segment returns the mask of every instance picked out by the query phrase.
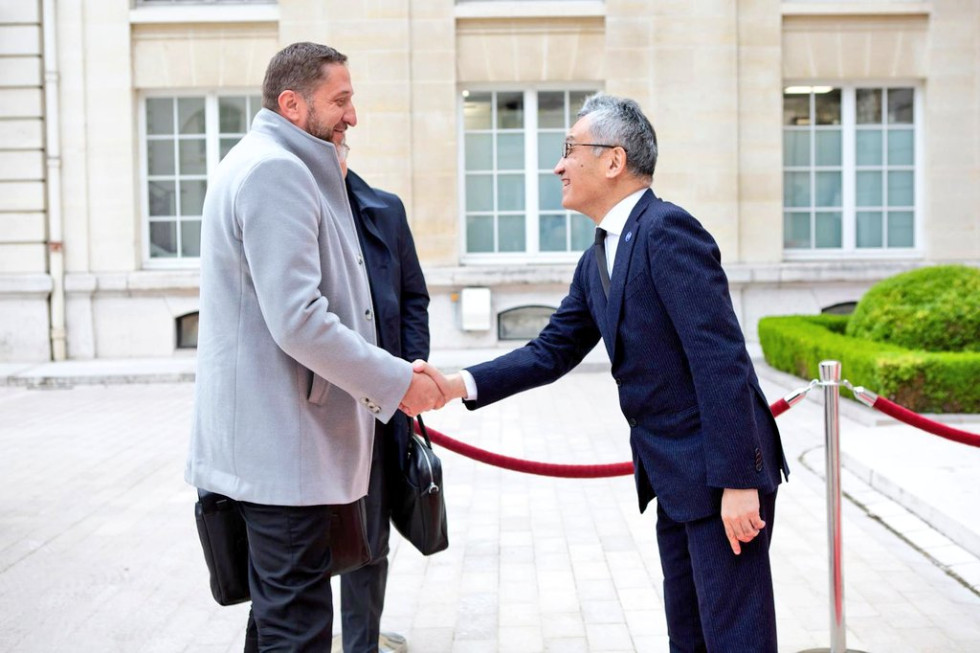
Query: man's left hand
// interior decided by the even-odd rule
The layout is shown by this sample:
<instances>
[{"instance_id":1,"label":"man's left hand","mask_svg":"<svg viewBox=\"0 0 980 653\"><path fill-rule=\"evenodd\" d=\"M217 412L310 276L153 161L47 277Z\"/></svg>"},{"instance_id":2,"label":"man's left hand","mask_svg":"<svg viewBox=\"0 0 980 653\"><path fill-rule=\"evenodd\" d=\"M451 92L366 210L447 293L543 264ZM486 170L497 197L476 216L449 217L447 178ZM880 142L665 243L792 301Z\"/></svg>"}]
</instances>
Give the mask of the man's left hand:
<instances>
[{"instance_id":1,"label":"man's left hand","mask_svg":"<svg viewBox=\"0 0 980 653\"><path fill-rule=\"evenodd\" d=\"M741 553L741 543L751 542L767 524L760 518L760 506L758 490L753 488L747 489L738 489L726 488L723 492L721 504L721 516L727 537L735 556Z\"/></svg>"}]
</instances>

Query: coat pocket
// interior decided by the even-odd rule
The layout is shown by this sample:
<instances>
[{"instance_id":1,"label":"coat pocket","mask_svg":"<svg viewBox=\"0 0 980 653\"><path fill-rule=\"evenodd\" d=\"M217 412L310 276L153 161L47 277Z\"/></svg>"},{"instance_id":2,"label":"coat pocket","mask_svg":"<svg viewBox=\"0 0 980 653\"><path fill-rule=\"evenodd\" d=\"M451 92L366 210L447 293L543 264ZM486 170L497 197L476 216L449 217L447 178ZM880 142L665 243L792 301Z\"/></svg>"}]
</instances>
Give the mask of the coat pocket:
<instances>
[{"instance_id":1,"label":"coat pocket","mask_svg":"<svg viewBox=\"0 0 980 653\"><path fill-rule=\"evenodd\" d=\"M321 406L325 404L332 385L326 380L313 372L308 396L308 400L315 405Z\"/></svg>"}]
</instances>

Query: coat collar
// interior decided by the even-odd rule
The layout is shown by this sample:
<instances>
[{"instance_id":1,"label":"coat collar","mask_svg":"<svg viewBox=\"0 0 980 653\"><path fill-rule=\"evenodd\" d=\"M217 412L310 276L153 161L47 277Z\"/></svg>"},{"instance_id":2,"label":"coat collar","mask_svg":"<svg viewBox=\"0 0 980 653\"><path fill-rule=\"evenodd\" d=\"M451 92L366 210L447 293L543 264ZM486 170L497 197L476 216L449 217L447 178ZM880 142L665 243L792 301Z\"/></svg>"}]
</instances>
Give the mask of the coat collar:
<instances>
[{"instance_id":1,"label":"coat collar","mask_svg":"<svg viewBox=\"0 0 980 653\"><path fill-rule=\"evenodd\" d=\"M624 298L626 282L629 276L629 268L634 246L639 239L638 228L638 223L648 207L655 198L654 192L648 189L640 198L632 210L620 236L613 268L614 271L606 311L607 326L606 331L612 335L607 346L611 361L615 358L617 339L615 335L617 331Z\"/></svg>"},{"instance_id":2,"label":"coat collar","mask_svg":"<svg viewBox=\"0 0 980 653\"><path fill-rule=\"evenodd\" d=\"M359 175L348 169L346 180L346 187L351 197L352 211L358 213L355 217L359 222L364 232L382 243L386 248L391 249L376 223L379 213L388 207L374 188L367 184Z\"/></svg>"},{"instance_id":3,"label":"coat collar","mask_svg":"<svg viewBox=\"0 0 980 653\"><path fill-rule=\"evenodd\" d=\"M249 133L271 140L296 157L304 164L313 176L325 201L339 215L350 215L350 208L336 150L333 144L313 136L295 125L276 112L263 108L255 116ZM353 227L353 221L351 217L349 226Z\"/></svg>"}]
</instances>

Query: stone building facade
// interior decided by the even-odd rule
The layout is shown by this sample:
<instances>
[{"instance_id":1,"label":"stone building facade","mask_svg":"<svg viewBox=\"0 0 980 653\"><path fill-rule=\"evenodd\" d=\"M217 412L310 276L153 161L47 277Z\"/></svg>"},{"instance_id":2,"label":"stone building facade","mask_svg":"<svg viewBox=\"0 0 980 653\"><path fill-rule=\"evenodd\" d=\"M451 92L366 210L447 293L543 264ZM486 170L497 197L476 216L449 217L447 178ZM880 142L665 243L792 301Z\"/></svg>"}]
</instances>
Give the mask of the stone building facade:
<instances>
[{"instance_id":1,"label":"stone building facade","mask_svg":"<svg viewBox=\"0 0 980 653\"><path fill-rule=\"evenodd\" d=\"M398 193L406 204L432 297L431 318L434 348L508 347L532 333L564 294L579 253L591 242L590 222L561 209L552 173L562 138L584 95L599 90L639 100L658 131L661 150L653 190L690 210L718 239L739 317L751 343L760 316L815 312L859 299L870 283L921 265L980 260L980 4L972 0L695 0L281 0L277 2L157 0L0 0L0 361L171 356L194 344L200 204L209 172L249 126L267 60L283 45L302 39L331 44L349 56L360 124L350 132L351 166L374 185Z\"/></svg>"}]
</instances>

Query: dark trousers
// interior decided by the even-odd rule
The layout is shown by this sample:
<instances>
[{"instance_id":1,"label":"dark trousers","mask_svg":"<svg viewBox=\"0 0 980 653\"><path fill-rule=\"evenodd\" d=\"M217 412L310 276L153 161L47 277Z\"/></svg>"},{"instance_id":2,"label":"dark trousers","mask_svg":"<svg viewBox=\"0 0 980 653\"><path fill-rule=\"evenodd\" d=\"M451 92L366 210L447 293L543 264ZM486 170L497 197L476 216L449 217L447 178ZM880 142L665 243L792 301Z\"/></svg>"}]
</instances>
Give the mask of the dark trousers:
<instances>
[{"instance_id":1,"label":"dark trousers","mask_svg":"<svg viewBox=\"0 0 980 653\"><path fill-rule=\"evenodd\" d=\"M776 653L777 645L774 600L768 551L774 523L775 493L760 496L760 512L766 526L753 541L741 544L741 554L737 556L732 552L719 514L691 522L675 522L658 506L657 536L664 579L664 594L671 653Z\"/></svg>"},{"instance_id":2,"label":"dark trousers","mask_svg":"<svg viewBox=\"0 0 980 653\"><path fill-rule=\"evenodd\" d=\"M366 566L341 576L340 585L343 649L345 653L375 653L378 649L381 616L384 604L388 565L390 522L390 505L385 471L386 459L386 449L395 447L385 425L377 424L375 435L369 487L366 503L368 541L373 558ZM404 419L398 413L393 419Z\"/></svg>"},{"instance_id":3,"label":"dark trousers","mask_svg":"<svg viewBox=\"0 0 980 653\"><path fill-rule=\"evenodd\" d=\"M268 652L321 652L330 650L333 617L329 574L330 558L329 536L330 514L328 506L272 506L241 502L241 509L247 526L249 545L249 582L252 604L246 635L245 650Z\"/></svg>"}]
</instances>

